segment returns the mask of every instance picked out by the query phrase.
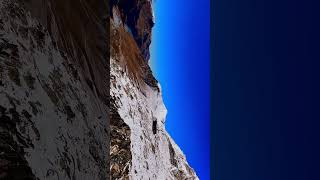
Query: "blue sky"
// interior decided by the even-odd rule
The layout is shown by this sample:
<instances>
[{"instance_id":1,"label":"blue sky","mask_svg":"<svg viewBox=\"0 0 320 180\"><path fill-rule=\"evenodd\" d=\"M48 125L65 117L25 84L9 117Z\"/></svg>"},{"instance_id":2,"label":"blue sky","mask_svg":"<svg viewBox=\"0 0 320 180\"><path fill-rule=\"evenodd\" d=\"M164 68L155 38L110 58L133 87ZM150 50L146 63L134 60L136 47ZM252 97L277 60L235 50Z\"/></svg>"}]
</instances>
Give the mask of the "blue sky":
<instances>
[{"instance_id":1,"label":"blue sky","mask_svg":"<svg viewBox=\"0 0 320 180\"><path fill-rule=\"evenodd\" d=\"M151 48L151 65L157 79L159 80L162 87L164 102L168 110L166 122L166 127L172 137L186 155L189 163L195 170L200 179L210 179L210 95L210 23L210 0L157 0L154 2L155 20L155 26L153 30L153 36Z\"/></svg>"}]
</instances>

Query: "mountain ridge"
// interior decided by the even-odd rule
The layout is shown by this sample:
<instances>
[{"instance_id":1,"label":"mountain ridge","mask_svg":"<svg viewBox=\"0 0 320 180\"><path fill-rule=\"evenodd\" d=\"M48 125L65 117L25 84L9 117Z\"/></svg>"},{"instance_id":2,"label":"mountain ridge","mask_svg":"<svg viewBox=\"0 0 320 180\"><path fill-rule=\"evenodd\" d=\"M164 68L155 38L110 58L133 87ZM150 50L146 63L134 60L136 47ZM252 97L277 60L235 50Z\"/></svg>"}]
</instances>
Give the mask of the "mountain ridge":
<instances>
[{"instance_id":1,"label":"mountain ridge","mask_svg":"<svg viewBox=\"0 0 320 180\"><path fill-rule=\"evenodd\" d=\"M110 32L111 46L111 57L110 61L111 69L111 98L115 102L110 106L114 106L112 109L118 114L117 119L121 122L121 126L112 126L111 130L121 132L126 137L127 141L114 141L111 145L111 179L174 179L183 180L188 179L192 180L198 178L194 171L189 165L183 153L170 136L165 129L165 121L167 110L162 100L161 88L160 85L153 75L152 71L148 64L149 56L145 54L145 50L149 51L149 46L151 42L153 22L154 18L152 12L151 1L143 1L133 0L126 4L122 0L113 2L111 13L111 28ZM144 32L146 38L141 43L141 37L136 32ZM123 158L115 158L118 154ZM130 148L125 144L130 142ZM123 124L126 124L126 129L123 128ZM129 16L135 14L135 18ZM131 133L125 133L128 129ZM119 159L125 160L120 162Z\"/></svg>"}]
</instances>

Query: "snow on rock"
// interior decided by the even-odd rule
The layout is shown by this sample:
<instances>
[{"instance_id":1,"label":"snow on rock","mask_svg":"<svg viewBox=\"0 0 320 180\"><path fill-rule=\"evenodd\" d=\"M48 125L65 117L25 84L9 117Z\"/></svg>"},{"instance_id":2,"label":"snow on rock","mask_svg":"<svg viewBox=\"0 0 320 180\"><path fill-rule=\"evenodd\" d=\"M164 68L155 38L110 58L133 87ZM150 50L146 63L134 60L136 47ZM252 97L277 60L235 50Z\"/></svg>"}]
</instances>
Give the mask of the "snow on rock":
<instances>
[{"instance_id":1,"label":"snow on rock","mask_svg":"<svg viewBox=\"0 0 320 180\"><path fill-rule=\"evenodd\" d=\"M130 144L130 149L124 150L116 150L118 146L123 146L124 141L112 144L111 159L121 151L129 152L128 158L120 158L125 161L111 160L111 179L139 179L146 180L150 179L163 180L171 179L186 180L193 180L198 178L194 171L188 164L185 155L175 143L165 129L165 121L167 110L163 102L160 85L156 82L146 61L142 60L138 53L139 49L137 44L130 42L134 39L130 33L125 30L125 23L121 20L119 7L114 7L111 22L111 57L110 62L111 68L110 93L114 108L119 115L116 121L122 121L129 127L126 127L128 133L121 133L124 135L131 135L125 140L125 144ZM111 131L124 131L122 124L120 128L116 126L111 127ZM113 172L117 172L117 176L113 176ZM129 51L126 47L131 47ZM116 120L111 119L111 122Z\"/></svg>"},{"instance_id":2,"label":"snow on rock","mask_svg":"<svg viewBox=\"0 0 320 180\"><path fill-rule=\"evenodd\" d=\"M167 111L162 101L161 93L154 90L147 86L142 90L134 83L132 81L126 73L118 64L115 59L111 59L111 77L114 77L111 87L111 97L115 98L119 114L124 121L130 127L131 135L130 134L131 144L132 162L129 174L131 179L157 179L161 180L170 179L197 179L195 174L188 164L185 157L179 147L176 145L167 132L164 125L166 113ZM157 127L156 134L153 133L152 128L153 121L157 121Z\"/></svg>"},{"instance_id":3,"label":"snow on rock","mask_svg":"<svg viewBox=\"0 0 320 180\"><path fill-rule=\"evenodd\" d=\"M108 179L108 169L107 163L108 153L107 112L107 106L95 95L86 82L83 75L77 65L71 60L70 56L59 49L47 30L24 8L21 2L14 0L0 0L0 7L0 179L44 179L48 180L77 179Z\"/></svg>"}]
</instances>

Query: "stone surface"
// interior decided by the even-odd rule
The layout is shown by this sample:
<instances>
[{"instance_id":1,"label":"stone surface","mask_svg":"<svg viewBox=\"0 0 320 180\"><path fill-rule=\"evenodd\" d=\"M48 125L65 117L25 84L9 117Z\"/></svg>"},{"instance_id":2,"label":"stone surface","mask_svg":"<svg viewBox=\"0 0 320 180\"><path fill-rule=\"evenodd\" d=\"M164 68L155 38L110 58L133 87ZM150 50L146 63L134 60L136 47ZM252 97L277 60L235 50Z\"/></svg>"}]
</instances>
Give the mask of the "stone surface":
<instances>
[{"instance_id":1,"label":"stone surface","mask_svg":"<svg viewBox=\"0 0 320 180\"><path fill-rule=\"evenodd\" d=\"M182 179L199 179L189 165L183 153L175 143L165 129L165 119L167 111L163 103L160 85L153 75L148 63L152 29L154 22L150 0L112 0L110 9L107 1L59 0L1 0L0 5L0 179L17 180L23 179L27 180L96 179Z\"/></svg>"},{"instance_id":2,"label":"stone surface","mask_svg":"<svg viewBox=\"0 0 320 180\"><path fill-rule=\"evenodd\" d=\"M111 7L117 7L120 13L119 16L124 24L131 33L139 48L142 55L147 62L150 57L149 47L151 43L151 36L152 28L154 25L152 7L152 1L148 0L111 0Z\"/></svg>"},{"instance_id":3,"label":"stone surface","mask_svg":"<svg viewBox=\"0 0 320 180\"><path fill-rule=\"evenodd\" d=\"M118 154L118 158L111 162L111 179L144 179L142 180L157 179L161 180L172 179L184 180L188 179L193 180L198 178L193 169L189 166L183 153L175 143L165 129L165 119L167 111L163 103L160 85L154 77L148 63L149 51L149 47L151 40L151 29L153 25L153 20L151 2L146 0L116 0L112 2L110 37L111 43L111 57L110 62L111 68L110 91L114 116L111 116L111 130L116 136L112 135L111 146L111 158Z\"/></svg>"},{"instance_id":4,"label":"stone surface","mask_svg":"<svg viewBox=\"0 0 320 180\"><path fill-rule=\"evenodd\" d=\"M109 119L108 115L109 107L109 68L106 24L108 12L107 4L102 1L90 1L90 3L78 0L63 1L59 0L31 0L27 1L13 0L1 0L0 5L0 140L0 179L16 180L25 179L55 179L109 179Z\"/></svg>"}]
</instances>

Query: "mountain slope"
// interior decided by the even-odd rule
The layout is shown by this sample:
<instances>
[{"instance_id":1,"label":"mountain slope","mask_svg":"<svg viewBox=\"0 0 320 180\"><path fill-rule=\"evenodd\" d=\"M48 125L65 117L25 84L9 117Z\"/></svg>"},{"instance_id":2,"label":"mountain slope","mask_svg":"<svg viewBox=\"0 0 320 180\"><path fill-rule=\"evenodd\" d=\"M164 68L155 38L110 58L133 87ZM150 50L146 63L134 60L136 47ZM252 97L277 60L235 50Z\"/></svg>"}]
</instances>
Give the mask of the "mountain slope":
<instances>
[{"instance_id":1,"label":"mountain slope","mask_svg":"<svg viewBox=\"0 0 320 180\"><path fill-rule=\"evenodd\" d=\"M111 145L111 179L157 179L161 180L170 179L198 179L194 171L188 164L184 155L178 146L174 142L165 129L165 119L167 111L163 103L162 98L160 85L154 77L148 63L149 55L145 53L145 50L149 51L149 45L151 41L151 29L153 25L153 20L151 2L147 1L130 0L125 2L120 0L114 3L112 7L110 39L111 37L111 57L110 61L111 69L111 94L113 112L118 115L116 119L111 119L111 122L121 121L121 126L117 125L111 127L112 131L122 132L122 136L125 141L114 141Z\"/></svg>"},{"instance_id":2,"label":"mountain slope","mask_svg":"<svg viewBox=\"0 0 320 180\"><path fill-rule=\"evenodd\" d=\"M108 161L109 155L108 118L108 106L109 87L104 85L102 79L108 79L109 69L107 58L107 46L103 20L102 13L98 10L109 9L100 1L91 1L92 4L86 4L79 0L71 0L67 3L63 1L53 1L32 0L28 1L8 0L1 0L0 5L0 133L0 179L8 179L12 180L27 179L107 179L109 175ZM96 33L91 35L83 36L81 30ZM95 19L94 23L83 24L79 22ZM91 73L91 69L95 66L99 66L96 71ZM87 13L95 7L95 13ZM101 8L96 8L98 4ZM70 17L73 13L74 17ZM96 42L89 41L91 39Z\"/></svg>"}]
</instances>

